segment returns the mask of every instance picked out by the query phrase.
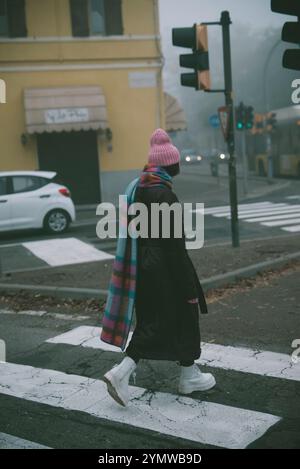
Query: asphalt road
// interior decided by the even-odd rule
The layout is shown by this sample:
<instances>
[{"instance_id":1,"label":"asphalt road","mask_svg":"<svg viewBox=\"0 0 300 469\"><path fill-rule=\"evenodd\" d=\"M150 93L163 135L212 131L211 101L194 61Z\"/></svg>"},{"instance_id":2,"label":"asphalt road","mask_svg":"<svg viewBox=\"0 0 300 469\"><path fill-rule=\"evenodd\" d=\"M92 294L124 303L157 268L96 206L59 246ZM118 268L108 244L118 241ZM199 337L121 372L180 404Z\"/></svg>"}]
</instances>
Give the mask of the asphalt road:
<instances>
[{"instance_id":1,"label":"asphalt road","mask_svg":"<svg viewBox=\"0 0 300 469\"><path fill-rule=\"evenodd\" d=\"M291 358L300 337L299 308L299 264L280 273L258 278L256 282L248 282L210 297L209 316L200 319L203 351L199 364L201 368L216 374L217 388L203 394L197 392L185 398L177 393L179 371L177 363L142 360L138 367L136 386L131 388L134 397L128 409L119 408L106 393L105 385L101 380L103 373L122 358L119 350L108 349L99 339L100 313L94 310L81 310L69 308L62 302L44 304L36 299L32 310L16 312L9 302L0 301L0 355L6 350L6 363L0 363L0 447L34 447L38 445L54 448L224 448L300 448L300 362L294 363ZM272 185L252 178L247 196L239 183L240 223L241 239L271 238L275 240L290 234L282 228L293 226L285 220L296 218L300 181L281 180ZM182 202L204 202L208 210L205 220L205 242L215 245L230 241L230 222L227 211L219 208L228 205L228 186L226 177L213 178L199 168L190 167L175 182L174 188ZM47 262L23 246L24 242L53 240L40 231L1 235L0 254L8 270L47 266ZM107 252L115 250L95 238L95 208L78 212L77 222L61 239L67 242L71 238L81 241L84 249L88 245L94 249L88 255L94 255L101 249ZM264 224L260 217L272 218L271 223L281 221L284 214L284 223L270 226ZM50 245L46 243L43 250L48 252ZM277 204L285 204L283 213Z\"/></svg>"},{"instance_id":2,"label":"asphalt road","mask_svg":"<svg viewBox=\"0 0 300 469\"><path fill-rule=\"evenodd\" d=\"M292 363L293 341L299 339L299 273L299 265L288 269L279 276L274 274L250 285L245 283L227 295L220 296L209 303L209 316L201 318L202 356L199 363L202 370L212 372L217 380L217 387L206 393L196 392L187 397L179 396L177 390L179 367L175 362L142 360L138 366L136 386L131 388L133 399L127 409L120 408L107 394L100 377L114 364L120 361L122 356L118 349L110 351L99 341L99 320L97 311L82 311L86 318L70 316L70 308L42 305L38 311L8 312L9 302L0 306L0 338L6 342L7 364L0 363L0 447L8 443L9 435L18 438L18 444L27 447L37 444L53 448L96 448L100 449L123 448L211 448L215 447L240 448L300 448L300 362Z\"/></svg>"},{"instance_id":3,"label":"asphalt road","mask_svg":"<svg viewBox=\"0 0 300 469\"><path fill-rule=\"evenodd\" d=\"M205 208L229 205L229 196L228 179L225 166L220 171L222 175L218 178L210 176L208 167L195 165L191 167L183 167L181 174L174 179L174 189L181 202L204 203ZM278 203L299 204L300 199L286 199L290 197L300 196L300 180L277 180L274 185L269 185L264 178L250 178L248 185L248 195L243 192L243 180L239 176L238 181L239 204L258 203L268 201L272 203ZM96 206L89 209L78 209L76 221L65 234L59 237L74 237L90 243L101 249L103 242L96 237L96 225L99 218L95 214ZM230 221L224 218L218 219L210 216L205 218L205 242L210 243L231 241L231 228ZM10 244L18 245L26 242L54 238L39 230L29 230L16 232L0 233L0 247ZM282 234L278 228L266 228L258 224L250 224L240 221L240 239L247 239L264 236L270 237ZM112 244L110 239L108 244Z\"/></svg>"}]
</instances>

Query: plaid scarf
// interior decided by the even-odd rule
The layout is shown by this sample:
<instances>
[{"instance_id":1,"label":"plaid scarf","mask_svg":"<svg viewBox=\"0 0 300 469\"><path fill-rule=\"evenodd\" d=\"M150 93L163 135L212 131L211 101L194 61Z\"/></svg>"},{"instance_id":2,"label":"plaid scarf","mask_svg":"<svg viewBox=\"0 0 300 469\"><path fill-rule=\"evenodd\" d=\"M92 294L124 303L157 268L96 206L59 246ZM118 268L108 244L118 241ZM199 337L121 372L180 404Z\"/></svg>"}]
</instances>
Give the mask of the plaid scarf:
<instances>
[{"instance_id":1,"label":"plaid scarf","mask_svg":"<svg viewBox=\"0 0 300 469\"><path fill-rule=\"evenodd\" d=\"M112 274L109 285L107 298L104 310L102 322L102 331L100 337L102 341L121 348L124 352L130 330L133 314L136 292L137 264L137 239L133 236L128 237L128 223L127 214L129 205L134 202L136 189L138 187L163 186L172 187L172 177L161 167L152 166L148 164L144 168L139 178L134 179L127 187L120 206L120 223L116 254L113 265Z\"/></svg>"},{"instance_id":2,"label":"plaid scarf","mask_svg":"<svg viewBox=\"0 0 300 469\"><path fill-rule=\"evenodd\" d=\"M141 174L140 179L139 186L142 187L160 186L161 187L166 186L172 189L172 179L171 177L164 168L158 166L154 166L150 164L146 164Z\"/></svg>"}]
</instances>

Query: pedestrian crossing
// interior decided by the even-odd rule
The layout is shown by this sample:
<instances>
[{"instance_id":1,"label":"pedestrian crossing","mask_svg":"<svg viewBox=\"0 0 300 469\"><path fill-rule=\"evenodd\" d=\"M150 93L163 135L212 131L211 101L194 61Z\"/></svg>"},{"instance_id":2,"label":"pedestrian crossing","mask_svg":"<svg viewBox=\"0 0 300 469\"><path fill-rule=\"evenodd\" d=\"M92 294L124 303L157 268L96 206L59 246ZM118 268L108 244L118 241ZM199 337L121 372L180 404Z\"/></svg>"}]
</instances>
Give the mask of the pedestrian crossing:
<instances>
[{"instance_id":1,"label":"pedestrian crossing","mask_svg":"<svg viewBox=\"0 0 300 469\"><path fill-rule=\"evenodd\" d=\"M76 238L59 238L55 239L51 239L27 242L22 245L32 253L32 254L48 264L48 265L53 267L72 264L105 260L114 258L114 256L103 251L101 251L90 245Z\"/></svg>"},{"instance_id":2,"label":"pedestrian crossing","mask_svg":"<svg viewBox=\"0 0 300 469\"><path fill-rule=\"evenodd\" d=\"M249 223L256 223L266 227L277 227L281 230L294 233L300 232L300 204L284 203L279 203L264 201L264 202L241 204L238 205L238 216L239 220ZM229 220L231 219L230 205L218 206L209 208L205 208L205 215L209 215L218 218L225 218ZM298 199L289 199L293 201ZM192 210L193 212L197 212L197 210Z\"/></svg>"},{"instance_id":3,"label":"pedestrian crossing","mask_svg":"<svg viewBox=\"0 0 300 469\"><path fill-rule=\"evenodd\" d=\"M54 238L20 243L0 244L0 252L2 263L2 270L5 272L13 272L51 267L58 267L84 263L107 261L114 259L115 256L103 250L98 249L92 245L86 242L76 238L71 237L69 238Z\"/></svg>"},{"instance_id":4,"label":"pedestrian crossing","mask_svg":"<svg viewBox=\"0 0 300 469\"><path fill-rule=\"evenodd\" d=\"M239 347L226 346L212 343L202 343L201 347L202 349L201 358L196 361L197 363L219 368L241 372L252 373L259 375L294 380L300 382L300 366L291 362L291 357L285 354ZM99 349L105 351L112 351L117 353L121 351L120 349L104 342L100 340L102 328L90 326L80 326L47 340L48 343L63 344ZM128 342L131 340L132 333L129 333Z\"/></svg>"},{"instance_id":5,"label":"pedestrian crossing","mask_svg":"<svg viewBox=\"0 0 300 469\"><path fill-rule=\"evenodd\" d=\"M162 436L173 437L205 445L231 449L246 448L283 419L279 411L275 413L265 410L248 409L243 405L213 402L213 398L208 400L190 396L184 396L169 392L151 391L139 386L130 386L131 398L128 408L119 407L107 393L106 386L100 375L93 378L47 368L33 366L27 364L0 362L0 403L1 394L28 401L63 409L69 412L79 411L99 419L99 426L104 421L124 425L129 429L142 429L156 432ZM202 355L198 362L204 371L206 366L241 374L241 381L245 373L256 379L277 379L281 382L300 383L300 365L292 362L290 355L254 349L221 345L212 343L203 343L202 348ZM100 341L101 328L87 325L82 325L50 338L44 343L56 347L79 347L79 351L87 348L100 350L105 353L113 353L118 361L120 349ZM6 444L9 445L10 438L5 438Z\"/></svg>"},{"instance_id":6,"label":"pedestrian crossing","mask_svg":"<svg viewBox=\"0 0 300 469\"><path fill-rule=\"evenodd\" d=\"M160 392L151 392L141 387L131 386L131 396L130 406L125 409L115 403L107 393L105 383L101 380L63 373L58 371L10 363L0 363L1 376L0 381L0 392L11 396L73 411L81 411L96 417L113 422L129 425L128 431L132 427L155 431L170 436L187 439L199 443L231 449L240 449L245 448L253 441L259 438L272 426L281 420L280 416L209 402L196 400L189 397Z\"/></svg>"}]
</instances>

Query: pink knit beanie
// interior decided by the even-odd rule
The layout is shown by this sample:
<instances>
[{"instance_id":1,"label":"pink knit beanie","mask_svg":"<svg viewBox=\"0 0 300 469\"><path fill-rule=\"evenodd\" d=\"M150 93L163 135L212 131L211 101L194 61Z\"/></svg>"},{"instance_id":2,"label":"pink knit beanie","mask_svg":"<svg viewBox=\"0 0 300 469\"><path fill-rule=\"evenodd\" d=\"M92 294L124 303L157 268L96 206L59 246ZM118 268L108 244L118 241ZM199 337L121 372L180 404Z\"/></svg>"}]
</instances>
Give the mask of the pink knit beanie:
<instances>
[{"instance_id":1,"label":"pink knit beanie","mask_svg":"<svg viewBox=\"0 0 300 469\"><path fill-rule=\"evenodd\" d=\"M159 166L167 166L175 164L180 161L180 154L178 150L172 143L170 138L166 132L162 129L158 127L153 133L150 140L150 148L148 156L148 163L153 164Z\"/></svg>"}]
</instances>

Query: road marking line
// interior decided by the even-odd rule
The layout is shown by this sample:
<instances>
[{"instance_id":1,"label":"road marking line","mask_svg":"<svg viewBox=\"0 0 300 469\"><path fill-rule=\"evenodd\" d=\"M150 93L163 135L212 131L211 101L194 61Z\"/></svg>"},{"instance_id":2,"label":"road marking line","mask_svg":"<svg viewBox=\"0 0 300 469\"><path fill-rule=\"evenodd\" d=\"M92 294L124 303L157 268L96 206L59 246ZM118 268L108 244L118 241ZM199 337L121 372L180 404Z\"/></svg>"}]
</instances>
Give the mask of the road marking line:
<instances>
[{"instance_id":1,"label":"road marking line","mask_svg":"<svg viewBox=\"0 0 300 469\"><path fill-rule=\"evenodd\" d=\"M289 227L285 227L281 228L282 230L292 232L300 232L300 225L296 225L296 226Z\"/></svg>"},{"instance_id":2,"label":"road marking line","mask_svg":"<svg viewBox=\"0 0 300 469\"><path fill-rule=\"evenodd\" d=\"M59 344L64 344L77 346L81 346L91 348L100 349L104 351L121 352L120 348L117 347L104 342L100 340L100 336L102 328L98 327L88 326L83 325L75 328L67 332L46 340L46 342L50 343ZM128 342L130 341L132 336L132 332L129 332Z\"/></svg>"},{"instance_id":3,"label":"road marking line","mask_svg":"<svg viewBox=\"0 0 300 469\"><path fill-rule=\"evenodd\" d=\"M261 216L270 214L270 215L278 213L288 213L294 211L295 211L300 208L299 207L293 208L292 206L288 206L278 207L277 205L277 207L260 210L260 209L248 211L240 211L239 214L239 218L253 218L253 216ZM215 214L212 216L221 218L222 217L228 217L228 219L231 215L229 211L225 213L221 214Z\"/></svg>"},{"instance_id":4,"label":"road marking line","mask_svg":"<svg viewBox=\"0 0 300 469\"><path fill-rule=\"evenodd\" d=\"M0 433L0 449L52 449L48 447L41 445L37 443L20 438L4 433Z\"/></svg>"},{"instance_id":5,"label":"road marking line","mask_svg":"<svg viewBox=\"0 0 300 469\"><path fill-rule=\"evenodd\" d=\"M292 225L296 225L300 223L300 218L292 218L294 219L286 220L288 219L274 221L264 222L261 223L261 225L271 227L279 226Z\"/></svg>"},{"instance_id":6,"label":"road marking line","mask_svg":"<svg viewBox=\"0 0 300 469\"><path fill-rule=\"evenodd\" d=\"M202 354L200 359L196 360L197 363L204 364L208 366L249 373L265 376L300 381L300 364L294 364L291 360L291 355L274 352L255 350L248 348L235 347L206 343L202 343ZM90 326L79 326L67 332L47 340L47 343L64 344L94 348L108 351L121 352L120 348L107 344L100 340L101 328ZM131 339L132 333L131 331L127 344Z\"/></svg>"},{"instance_id":7,"label":"road marking line","mask_svg":"<svg viewBox=\"0 0 300 469\"><path fill-rule=\"evenodd\" d=\"M59 238L57 239L44 240L22 243L22 245L33 253L37 257L38 257L44 261L49 265L54 266L66 265L87 262L100 261L114 258L114 256L103 251L101 251L90 245L76 238Z\"/></svg>"},{"instance_id":8,"label":"road marking line","mask_svg":"<svg viewBox=\"0 0 300 469\"><path fill-rule=\"evenodd\" d=\"M261 208L270 206L270 207L274 205L273 203L269 202L261 202L263 203L253 204L244 204L238 205L238 209L241 210L249 208ZM225 206L221 207L215 207L205 208L205 214L221 213L222 212L230 211L230 206ZM197 212L197 209L193 209L190 211L194 212Z\"/></svg>"},{"instance_id":9,"label":"road marking line","mask_svg":"<svg viewBox=\"0 0 300 469\"><path fill-rule=\"evenodd\" d=\"M267 221L284 219L288 219L292 218L300 213L300 209L296 210L292 213L276 215L258 217L247 219L246 219L243 221L250 222L256 222Z\"/></svg>"},{"instance_id":10,"label":"road marking line","mask_svg":"<svg viewBox=\"0 0 300 469\"><path fill-rule=\"evenodd\" d=\"M245 448L252 442L259 438L272 426L281 420L279 416L193 399L189 397L167 393L148 391L141 387L130 386L132 397L127 408L123 408L114 402L107 392L105 382L98 380L51 370L10 363L0 363L0 393L56 407L84 412L99 418L153 431L180 438L201 443L227 448Z\"/></svg>"},{"instance_id":11,"label":"road marking line","mask_svg":"<svg viewBox=\"0 0 300 469\"><path fill-rule=\"evenodd\" d=\"M258 207L251 207L244 209L242 209L238 208L238 212L245 215L253 213L273 212L275 210L277 210L291 207L291 205L285 204L274 204L270 206ZM224 217L230 215L231 211L227 210L225 211L212 214L212 216L217 217Z\"/></svg>"},{"instance_id":12,"label":"road marking line","mask_svg":"<svg viewBox=\"0 0 300 469\"><path fill-rule=\"evenodd\" d=\"M290 208L283 207L283 208L268 210L269 211L260 212L258 213L257 211L245 214L243 213L239 215L239 219L253 218L253 216L257 216L262 215L262 216L267 215L275 215L291 213L297 213L297 210L293 208L288 207ZM230 218L230 215L227 217Z\"/></svg>"}]
</instances>

